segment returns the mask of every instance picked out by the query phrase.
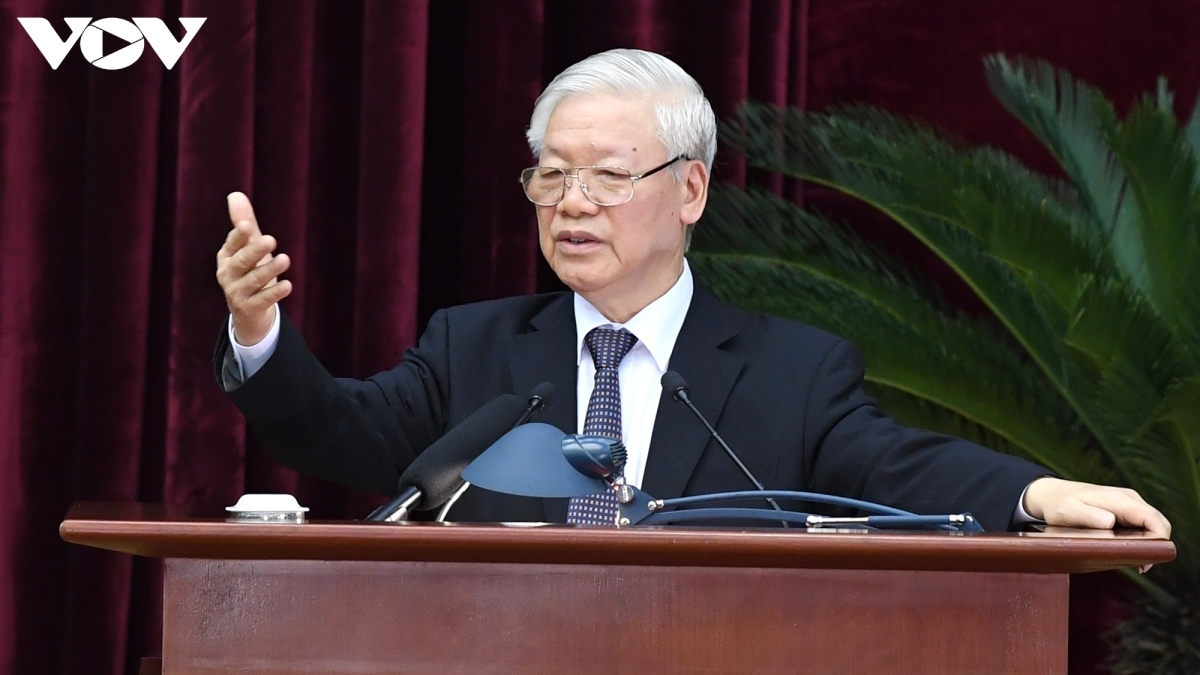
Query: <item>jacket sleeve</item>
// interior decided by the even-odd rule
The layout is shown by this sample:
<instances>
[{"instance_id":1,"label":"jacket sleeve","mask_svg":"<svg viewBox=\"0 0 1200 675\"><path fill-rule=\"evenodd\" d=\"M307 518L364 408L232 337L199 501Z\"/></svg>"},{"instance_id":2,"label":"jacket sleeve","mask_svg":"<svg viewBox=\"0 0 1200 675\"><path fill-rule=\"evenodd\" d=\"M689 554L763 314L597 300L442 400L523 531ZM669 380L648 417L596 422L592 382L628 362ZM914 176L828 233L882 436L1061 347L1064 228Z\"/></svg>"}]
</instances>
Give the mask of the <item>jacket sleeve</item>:
<instances>
[{"instance_id":1,"label":"jacket sleeve","mask_svg":"<svg viewBox=\"0 0 1200 675\"><path fill-rule=\"evenodd\" d=\"M817 491L876 502L922 514L972 513L986 530L1008 530L1023 489L1036 478L1052 473L1037 465L957 438L923 430L905 427L885 415L862 389L864 370L858 351L846 340L837 340L821 361L806 401L805 445L810 449L810 475Z\"/></svg>"},{"instance_id":2,"label":"jacket sleeve","mask_svg":"<svg viewBox=\"0 0 1200 675\"><path fill-rule=\"evenodd\" d=\"M443 310L433 316L417 347L406 351L399 366L363 380L333 378L316 359L289 318L284 313L276 351L257 373L240 384L228 373L232 350L225 330L219 338L214 359L215 375L268 451L285 466L341 484L385 494L395 493L400 475L416 456L444 433L447 423L447 316Z\"/></svg>"}]
</instances>

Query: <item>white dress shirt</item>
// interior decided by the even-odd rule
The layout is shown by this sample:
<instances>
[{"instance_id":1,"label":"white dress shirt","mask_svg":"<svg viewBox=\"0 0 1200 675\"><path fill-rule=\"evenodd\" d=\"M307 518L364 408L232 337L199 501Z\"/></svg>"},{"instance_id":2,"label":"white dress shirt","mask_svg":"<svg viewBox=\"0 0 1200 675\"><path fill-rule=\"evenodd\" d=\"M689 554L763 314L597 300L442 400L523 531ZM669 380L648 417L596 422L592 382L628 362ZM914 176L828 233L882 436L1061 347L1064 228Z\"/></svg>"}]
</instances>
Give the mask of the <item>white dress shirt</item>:
<instances>
[{"instance_id":1,"label":"white dress shirt","mask_svg":"<svg viewBox=\"0 0 1200 675\"><path fill-rule=\"evenodd\" d=\"M586 335L594 328L626 329L639 339L618 366L621 400L623 440L628 453L624 476L628 484L641 487L661 393L660 379L667 369L674 346L690 305L693 293L693 279L685 259L681 276L667 292L623 324L612 323L584 298L576 293L574 303L577 334L577 433L582 433L588 404L594 387L595 365L585 342Z\"/></svg>"},{"instance_id":2,"label":"white dress shirt","mask_svg":"<svg viewBox=\"0 0 1200 675\"><path fill-rule=\"evenodd\" d=\"M276 303L274 318L267 335L257 344L250 346L245 346L236 341L231 314L228 321L228 336L233 349L234 355L239 367L242 381L246 381L262 367L274 352L279 337L281 322L281 314Z\"/></svg>"}]
</instances>

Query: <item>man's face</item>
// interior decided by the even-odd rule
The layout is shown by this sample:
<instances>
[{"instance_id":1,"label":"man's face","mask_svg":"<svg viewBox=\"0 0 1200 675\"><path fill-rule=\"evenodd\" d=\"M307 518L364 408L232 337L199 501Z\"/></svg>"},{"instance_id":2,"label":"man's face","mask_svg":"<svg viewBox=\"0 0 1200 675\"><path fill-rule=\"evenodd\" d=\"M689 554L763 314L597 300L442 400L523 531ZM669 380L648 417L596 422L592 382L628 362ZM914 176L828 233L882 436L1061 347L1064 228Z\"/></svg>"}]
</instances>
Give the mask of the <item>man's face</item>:
<instances>
[{"instance_id":1,"label":"man's face","mask_svg":"<svg viewBox=\"0 0 1200 675\"><path fill-rule=\"evenodd\" d=\"M571 186L558 206L536 206L541 250L551 267L566 285L583 296L611 319L622 322L667 291L682 272L686 225L700 216L694 205L697 180L675 182L667 169L635 183L633 199L617 206L599 206L588 201L575 178L569 179ZM638 175L671 159L656 134L656 118L651 101L644 99L627 99L605 94L571 95L559 103L550 117L539 164L566 169L583 166L618 166ZM708 180L700 163L680 161L679 165L695 174L698 167L705 188Z\"/></svg>"}]
</instances>

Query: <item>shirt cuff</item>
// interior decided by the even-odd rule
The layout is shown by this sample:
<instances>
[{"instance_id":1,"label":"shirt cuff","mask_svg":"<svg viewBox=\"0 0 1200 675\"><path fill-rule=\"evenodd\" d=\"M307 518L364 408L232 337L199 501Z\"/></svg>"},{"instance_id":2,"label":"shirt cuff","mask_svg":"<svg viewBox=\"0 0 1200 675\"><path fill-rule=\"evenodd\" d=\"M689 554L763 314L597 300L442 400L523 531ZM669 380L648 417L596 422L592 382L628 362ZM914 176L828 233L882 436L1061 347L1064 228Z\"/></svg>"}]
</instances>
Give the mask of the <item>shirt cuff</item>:
<instances>
[{"instance_id":1,"label":"shirt cuff","mask_svg":"<svg viewBox=\"0 0 1200 675\"><path fill-rule=\"evenodd\" d=\"M238 343L235 337L232 322L231 314L228 321L228 337L236 360L241 373L241 381L244 382L258 372L274 353L278 341L281 323L280 310L276 303L273 322L266 336L257 344L250 346L244 346Z\"/></svg>"},{"instance_id":2,"label":"shirt cuff","mask_svg":"<svg viewBox=\"0 0 1200 675\"><path fill-rule=\"evenodd\" d=\"M1020 495L1012 519L1013 524L1018 525L1032 523L1040 523L1045 522L1040 519L1034 517L1027 512L1024 507L1024 498L1029 486L1027 485Z\"/></svg>"}]
</instances>

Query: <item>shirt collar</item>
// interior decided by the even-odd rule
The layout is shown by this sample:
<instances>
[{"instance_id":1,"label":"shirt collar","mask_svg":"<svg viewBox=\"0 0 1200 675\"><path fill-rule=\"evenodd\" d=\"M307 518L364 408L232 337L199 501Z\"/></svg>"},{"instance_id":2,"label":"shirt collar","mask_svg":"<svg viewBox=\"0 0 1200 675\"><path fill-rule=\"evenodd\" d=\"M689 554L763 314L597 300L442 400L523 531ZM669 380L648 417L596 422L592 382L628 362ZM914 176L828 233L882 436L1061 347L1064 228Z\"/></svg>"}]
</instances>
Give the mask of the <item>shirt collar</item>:
<instances>
[{"instance_id":1,"label":"shirt collar","mask_svg":"<svg viewBox=\"0 0 1200 675\"><path fill-rule=\"evenodd\" d=\"M665 371L692 299L694 284L688 263L684 258L682 275L668 291L639 312L624 324L616 324L607 319L604 315L578 293L574 294L574 311L577 330L577 365L583 361L586 335L595 327L606 327L616 329L625 328L638 338L638 343L646 347L661 371Z\"/></svg>"}]
</instances>

